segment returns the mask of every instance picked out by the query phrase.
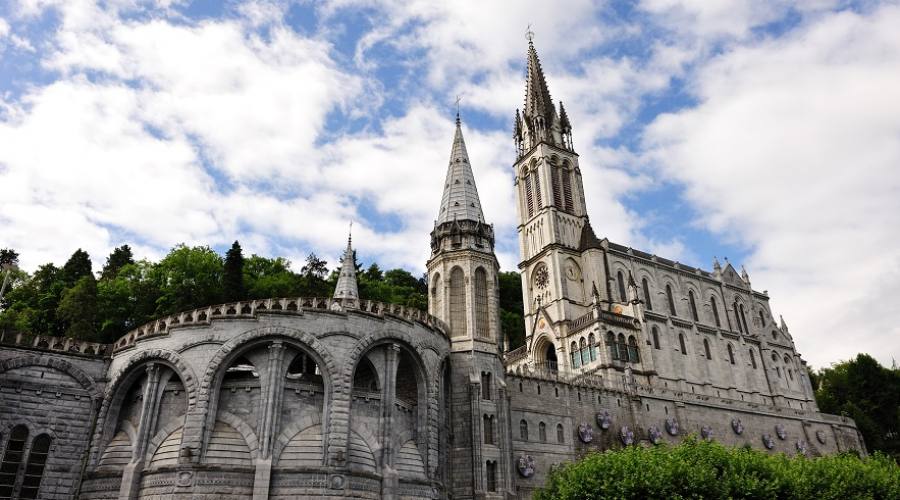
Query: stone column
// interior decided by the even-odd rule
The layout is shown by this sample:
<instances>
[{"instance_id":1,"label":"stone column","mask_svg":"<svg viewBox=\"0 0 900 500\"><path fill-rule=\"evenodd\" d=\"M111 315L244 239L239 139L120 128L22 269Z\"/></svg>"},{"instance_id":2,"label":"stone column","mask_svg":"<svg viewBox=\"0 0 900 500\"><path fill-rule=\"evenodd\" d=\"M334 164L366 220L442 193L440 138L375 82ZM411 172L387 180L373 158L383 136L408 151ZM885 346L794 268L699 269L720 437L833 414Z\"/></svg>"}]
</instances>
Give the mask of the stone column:
<instances>
[{"instance_id":1,"label":"stone column","mask_svg":"<svg viewBox=\"0 0 900 500\"><path fill-rule=\"evenodd\" d=\"M260 443L259 455L256 464L256 470L254 482L253 495L253 500L264 500L268 498L270 485L273 447L277 434L281 405L284 389L284 372L283 374L284 347L280 341L275 341L268 348L268 356L262 405L263 409L259 435Z\"/></svg>"},{"instance_id":2,"label":"stone column","mask_svg":"<svg viewBox=\"0 0 900 500\"><path fill-rule=\"evenodd\" d=\"M382 474L383 478L382 489L382 498L388 500L395 498L398 482L397 472L394 468L393 427L394 402L396 398L396 380L400 348L397 344L392 344L385 349L384 366L384 380L382 386L382 392L380 440L382 448Z\"/></svg>"},{"instance_id":3,"label":"stone column","mask_svg":"<svg viewBox=\"0 0 900 500\"><path fill-rule=\"evenodd\" d=\"M469 387L470 408L471 428L472 432L471 439L472 446L473 488L475 498L483 498L485 489L484 479L483 446L481 403L481 387L480 383L470 382Z\"/></svg>"},{"instance_id":4,"label":"stone column","mask_svg":"<svg viewBox=\"0 0 900 500\"><path fill-rule=\"evenodd\" d=\"M159 393L158 389L160 377L160 369L156 363L149 363L146 367L147 380L144 387L141 410L135 443L133 445L133 456L131 462L125 466L118 496L119 500L127 500L136 499L139 492L141 475L143 468L147 445L152 436L156 421Z\"/></svg>"}]
</instances>

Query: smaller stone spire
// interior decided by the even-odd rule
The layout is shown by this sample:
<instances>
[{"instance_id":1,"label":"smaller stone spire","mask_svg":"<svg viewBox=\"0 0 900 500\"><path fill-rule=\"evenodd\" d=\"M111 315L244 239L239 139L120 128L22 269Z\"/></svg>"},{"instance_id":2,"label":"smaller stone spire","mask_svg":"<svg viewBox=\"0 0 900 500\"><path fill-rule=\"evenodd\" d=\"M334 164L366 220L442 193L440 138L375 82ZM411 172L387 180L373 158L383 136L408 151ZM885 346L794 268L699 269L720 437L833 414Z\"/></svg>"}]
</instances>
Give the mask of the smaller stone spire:
<instances>
[{"instance_id":1,"label":"smaller stone spire","mask_svg":"<svg viewBox=\"0 0 900 500\"><path fill-rule=\"evenodd\" d=\"M741 269L741 277L743 281L749 285L750 284L750 280L749 275L746 270L744 266L742 264Z\"/></svg>"},{"instance_id":2,"label":"smaller stone spire","mask_svg":"<svg viewBox=\"0 0 900 500\"><path fill-rule=\"evenodd\" d=\"M344 306L351 305L355 305L355 301L359 299L354 255L354 251L352 247L352 221L351 228L348 238L347 246L342 257L340 272L333 297L336 299L343 299Z\"/></svg>"},{"instance_id":3,"label":"smaller stone spire","mask_svg":"<svg viewBox=\"0 0 900 500\"><path fill-rule=\"evenodd\" d=\"M484 219L472 169L470 164L462 131L460 118L458 113L456 119L456 127L440 210L437 220L437 224L456 221L469 220L484 223Z\"/></svg>"}]
</instances>

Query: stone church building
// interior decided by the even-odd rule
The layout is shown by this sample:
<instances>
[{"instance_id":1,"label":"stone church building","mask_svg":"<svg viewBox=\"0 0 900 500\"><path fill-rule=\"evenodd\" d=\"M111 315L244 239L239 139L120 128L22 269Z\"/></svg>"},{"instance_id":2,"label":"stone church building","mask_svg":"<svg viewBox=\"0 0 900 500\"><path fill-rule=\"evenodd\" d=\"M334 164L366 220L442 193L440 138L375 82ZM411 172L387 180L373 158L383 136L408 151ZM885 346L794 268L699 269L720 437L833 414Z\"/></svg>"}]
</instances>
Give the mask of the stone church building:
<instances>
[{"instance_id":1,"label":"stone church building","mask_svg":"<svg viewBox=\"0 0 900 500\"><path fill-rule=\"evenodd\" d=\"M458 118L428 262L429 312L359 298L350 241L333 298L275 298L209 306L164 317L133 330L111 346L57 338L3 338L0 357L0 498L93 499L486 498L528 498L555 465L597 450L678 442L687 435L787 454L818 455L865 447L852 419L819 413L804 363L784 322L773 318L766 293L752 289L748 273L714 262L712 271L701 270L599 238L589 220L571 123L562 104L554 105L534 47L528 43L525 109L516 112L514 172L526 327L525 345L509 351L500 330L495 232L483 212Z\"/></svg>"}]
</instances>

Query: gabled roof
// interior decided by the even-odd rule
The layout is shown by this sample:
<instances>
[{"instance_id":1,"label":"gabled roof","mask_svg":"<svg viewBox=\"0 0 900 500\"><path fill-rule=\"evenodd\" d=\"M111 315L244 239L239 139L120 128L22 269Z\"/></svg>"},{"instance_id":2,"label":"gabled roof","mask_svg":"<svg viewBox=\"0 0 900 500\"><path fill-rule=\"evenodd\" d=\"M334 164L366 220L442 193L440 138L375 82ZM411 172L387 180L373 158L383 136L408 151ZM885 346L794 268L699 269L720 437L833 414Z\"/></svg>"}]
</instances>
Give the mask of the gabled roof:
<instances>
[{"instance_id":1,"label":"gabled roof","mask_svg":"<svg viewBox=\"0 0 900 500\"><path fill-rule=\"evenodd\" d=\"M470 220L480 222L485 222L473 174L462 133L460 120L457 115L456 128L440 209L437 220L438 224L460 220Z\"/></svg>"}]
</instances>

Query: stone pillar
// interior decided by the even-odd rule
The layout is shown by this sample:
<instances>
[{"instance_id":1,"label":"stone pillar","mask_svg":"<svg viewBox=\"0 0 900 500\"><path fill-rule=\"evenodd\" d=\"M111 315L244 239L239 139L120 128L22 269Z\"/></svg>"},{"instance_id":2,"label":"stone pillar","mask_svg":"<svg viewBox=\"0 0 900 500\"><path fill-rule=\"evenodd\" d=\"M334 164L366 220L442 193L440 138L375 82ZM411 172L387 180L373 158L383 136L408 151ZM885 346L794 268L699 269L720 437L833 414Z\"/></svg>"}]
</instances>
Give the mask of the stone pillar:
<instances>
[{"instance_id":1,"label":"stone pillar","mask_svg":"<svg viewBox=\"0 0 900 500\"><path fill-rule=\"evenodd\" d=\"M472 465L474 498L483 498L485 489L484 474L482 423L481 404L481 388L480 383L470 382L469 387L470 409L471 426L472 432L471 438L472 446Z\"/></svg>"},{"instance_id":2,"label":"stone pillar","mask_svg":"<svg viewBox=\"0 0 900 500\"><path fill-rule=\"evenodd\" d=\"M283 367L284 353L284 347L280 341L275 341L269 346L264 388L263 411L259 434L260 444L259 456L256 462L256 471L254 481L253 500L264 500L268 498L270 485L273 447L277 434L281 405L284 389L284 371Z\"/></svg>"},{"instance_id":3,"label":"stone pillar","mask_svg":"<svg viewBox=\"0 0 900 500\"><path fill-rule=\"evenodd\" d=\"M400 348L397 344L392 344L385 349L384 366L384 380L382 386L381 422L380 437L382 449L382 474L383 478L382 489L382 498L388 500L395 498L398 484L398 475L394 468L393 427L394 402L396 398L396 380Z\"/></svg>"},{"instance_id":4,"label":"stone pillar","mask_svg":"<svg viewBox=\"0 0 900 500\"><path fill-rule=\"evenodd\" d=\"M136 499L139 492L141 475L143 468L147 445L152 436L156 421L159 393L158 389L160 377L160 369L156 363L149 363L146 367L147 380L144 387L140 417L133 450L133 456L131 462L125 466L118 498L120 500L129 500Z\"/></svg>"}]
</instances>

